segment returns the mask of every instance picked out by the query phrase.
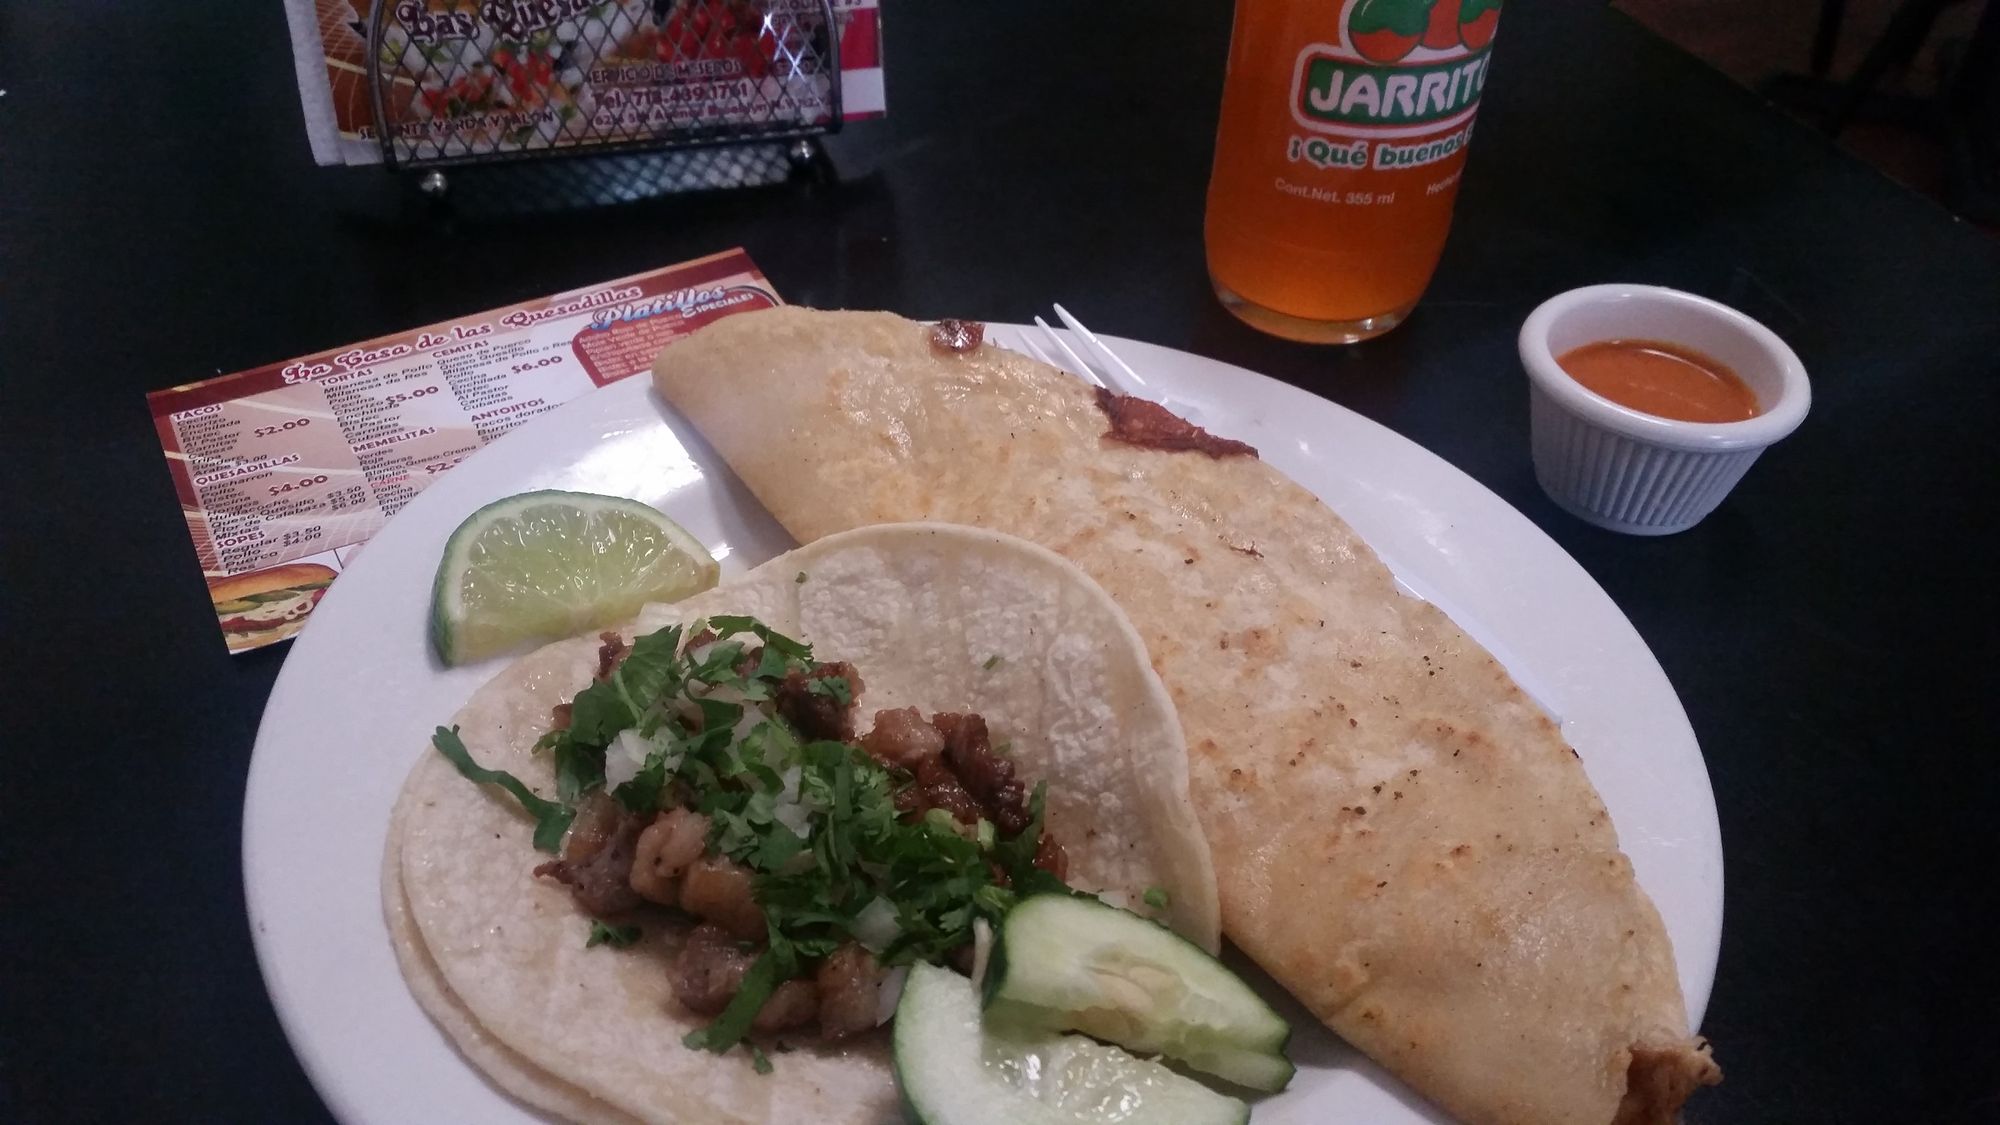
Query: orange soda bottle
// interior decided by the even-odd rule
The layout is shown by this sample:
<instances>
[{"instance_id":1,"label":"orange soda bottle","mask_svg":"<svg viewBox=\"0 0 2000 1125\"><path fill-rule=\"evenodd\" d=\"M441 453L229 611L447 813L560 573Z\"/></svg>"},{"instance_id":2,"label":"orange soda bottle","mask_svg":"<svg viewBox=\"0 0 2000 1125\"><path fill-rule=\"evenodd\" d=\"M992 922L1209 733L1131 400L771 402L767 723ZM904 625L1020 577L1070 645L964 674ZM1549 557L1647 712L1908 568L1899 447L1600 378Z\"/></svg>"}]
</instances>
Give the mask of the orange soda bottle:
<instances>
[{"instance_id":1,"label":"orange soda bottle","mask_svg":"<svg viewBox=\"0 0 2000 1125\"><path fill-rule=\"evenodd\" d=\"M1205 225L1207 263L1213 286L1224 306L1254 328L1307 342L1352 342L1380 334L1400 323L1418 301L1436 268L1446 238L1502 0L1237 0Z\"/></svg>"}]
</instances>

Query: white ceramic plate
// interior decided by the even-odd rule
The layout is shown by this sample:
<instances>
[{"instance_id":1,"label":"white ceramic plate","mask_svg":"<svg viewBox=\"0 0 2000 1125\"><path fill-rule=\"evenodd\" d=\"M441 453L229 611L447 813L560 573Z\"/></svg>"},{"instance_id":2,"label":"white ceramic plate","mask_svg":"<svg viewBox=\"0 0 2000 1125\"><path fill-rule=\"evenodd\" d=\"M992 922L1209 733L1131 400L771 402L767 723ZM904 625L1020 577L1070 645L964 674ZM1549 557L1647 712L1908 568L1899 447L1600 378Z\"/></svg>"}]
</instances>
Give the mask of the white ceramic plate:
<instances>
[{"instance_id":1,"label":"white ceramic plate","mask_svg":"<svg viewBox=\"0 0 2000 1125\"><path fill-rule=\"evenodd\" d=\"M494 498L531 489L562 488L630 496L658 506L712 547L729 576L791 547L790 539L695 434L636 377L570 403L483 450L419 496L382 530L326 596L292 649L267 706L250 767L244 822L245 889L254 938L267 986L292 1045L334 1114L345 1122L529 1122L536 1117L491 1088L429 1022L403 986L381 914L377 876L394 795L430 735L499 664L445 670L432 661L424 634L431 580L446 537L465 515ZM1644 643L1596 582L1527 519L1455 468L1394 433L1313 395L1238 368L1156 346L1117 340L1113 345L1162 393L1196 409L1213 430L1251 442L1267 461L1311 489L1367 537L1409 590L1442 606L1561 721L1616 822L1623 846L1667 924L1694 1023L1707 1003L1721 931L1722 863L1716 815L1703 760L1676 695ZM1390 1123L1447 1120L1326 1031L1259 973L1247 971L1298 1027L1292 1053L1301 1070L1288 1091L1257 1106L1257 1122ZM995 325L991 338L1011 344L1021 330Z\"/></svg>"}]
</instances>

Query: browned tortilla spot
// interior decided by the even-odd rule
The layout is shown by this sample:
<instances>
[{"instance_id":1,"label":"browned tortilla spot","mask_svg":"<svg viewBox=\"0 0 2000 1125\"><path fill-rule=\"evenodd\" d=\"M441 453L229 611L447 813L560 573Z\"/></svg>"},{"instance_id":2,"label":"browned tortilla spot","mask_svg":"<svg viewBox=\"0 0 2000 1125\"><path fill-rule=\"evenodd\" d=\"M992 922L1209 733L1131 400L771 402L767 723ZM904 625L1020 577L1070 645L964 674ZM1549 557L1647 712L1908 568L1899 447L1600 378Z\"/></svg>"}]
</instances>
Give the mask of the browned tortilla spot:
<instances>
[{"instance_id":1,"label":"browned tortilla spot","mask_svg":"<svg viewBox=\"0 0 2000 1125\"><path fill-rule=\"evenodd\" d=\"M1198 451L1217 459L1234 455L1258 456L1255 448L1243 442L1215 436L1176 415L1157 403L1099 388L1096 393L1097 404L1110 421L1111 427L1102 437L1130 445L1172 452Z\"/></svg>"},{"instance_id":2,"label":"browned tortilla spot","mask_svg":"<svg viewBox=\"0 0 2000 1125\"><path fill-rule=\"evenodd\" d=\"M982 322L948 318L936 322L931 331L931 342L934 349L940 352L959 354L977 350L983 341L984 326Z\"/></svg>"},{"instance_id":3,"label":"browned tortilla spot","mask_svg":"<svg viewBox=\"0 0 2000 1125\"><path fill-rule=\"evenodd\" d=\"M1661 1048L1634 1044L1627 1072L1627 1086L1612 1125L1670 1125L1677 1118L1679 1109L1696 1088L1721 1082L1721 1071L1711 1058L1705 1041L1698 1040L1693 1052L1678 1042Z\"/></svg>"}]
</instances>

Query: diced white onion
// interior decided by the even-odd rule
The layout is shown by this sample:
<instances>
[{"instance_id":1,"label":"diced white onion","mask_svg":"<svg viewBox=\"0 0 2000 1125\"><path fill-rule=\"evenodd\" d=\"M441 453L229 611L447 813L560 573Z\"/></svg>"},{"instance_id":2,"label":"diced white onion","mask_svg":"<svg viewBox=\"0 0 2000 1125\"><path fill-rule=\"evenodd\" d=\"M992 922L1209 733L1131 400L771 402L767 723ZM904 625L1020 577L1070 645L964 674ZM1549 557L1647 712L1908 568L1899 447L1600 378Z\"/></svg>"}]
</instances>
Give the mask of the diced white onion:
<instances>
[{"instance_id":1,"label":"diced white onion","mask_svg":"<svg viewBox=\"0 0 2000 1125\"><path fill-rule=\"evenodd\" d=\"M973 925L974 941L974 951L971 978L976 988L983 988L983 980L989 961L993 940L992 927L983 917L974 919Z\"/></svg>"},{"instance_id":2,"label":"diced white onion","mask_svg":"<svg viewBox=\"0 0 2000 1125\"><path fill-rule=\"evenodd\" d=\"M780 801L773 805L772 814L774 819L800 837L808 836L812 811L802 804L795 801L790 802Z\"/></svg>"},{"instance_id":3,"label":"diced white onion","mask_svg":"<svg viewBox=\"0 0 2000 1125\"><path fill-rule=\"evenodd\" d=\"M1121 910L1129 910L1130 896L1122 890L1108 889L1097 893L1096 897L1105 904Z\"/></svg>"},{"instance_id":4,"label":"diced white onion","mask_svg":"<svg viewBox=\"0 0 2000 1125\"><path fill-rule=\"evenodd\" d=\"M857 941L871 952L879 953L902 934L895 907L885 898L877 896L858 912L852 927L852 931Z\"/></svg>"},{"instance_id":5,"label":"diced white onion","mask_svg":"<svg viewBox=\"0 0 2000 1125\"><path fill-rule=\"evenodd\" d=\"M614 789L632 779L644 766L646 759L653 749L652 744L635 729L621 730L607 749L605 759L605 784L607 789Z\"/></svg>"},{"instance_id":6,"label":"diced white onion","mask_svg":"<svg viewBox=\"0 0 2000 1125\"><path fill-rule=\"evenodd\" d=\"M743 740L753 731L767 721L766 716L760 711L753 707L746 707L742 715L733 727L731 737L733 742L739 742Z\"/></svg>"},{"instance_id":7,"label":"diced white onion","mask_svg":"<svg viewBox=\"0 0 2000 1125\"><path fill-rule=\"evenodd\" d=\"M773 809L773 818L802 838L809 836L810 822L814 809L799 799L799 789L802 769L794 764L780 773L781 788L775 798Z\"/></svg>"},{"instance_id":8,"label":"diced white onion","mask_svg":"<svg viewBox=\"0 0 2000 1125\"><path fill-rule=\"evenodd\" d=\"M889 1021L893 1016L899 1003L909 971L909 966L904 965L888 970L879 988L875 1024L879 1026Z\"/></svg>"}]
</instances>

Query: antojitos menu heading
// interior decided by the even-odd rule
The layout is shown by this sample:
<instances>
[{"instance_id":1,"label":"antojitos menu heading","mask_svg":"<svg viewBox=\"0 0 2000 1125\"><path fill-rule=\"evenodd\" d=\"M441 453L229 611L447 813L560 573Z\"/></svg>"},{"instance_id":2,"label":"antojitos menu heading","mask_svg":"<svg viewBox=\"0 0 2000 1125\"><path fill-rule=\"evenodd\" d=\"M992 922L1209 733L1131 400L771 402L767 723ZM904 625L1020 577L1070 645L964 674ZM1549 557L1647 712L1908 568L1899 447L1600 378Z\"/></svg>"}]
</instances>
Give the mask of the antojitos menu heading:
<instances>
[{"instance_id":1,"label":"antojitos menu heading","mask_svg":"<svg viewBox=\"0 0 2000 1125\"><path fill-rule=\"evenodd\" d=\"M337 572L384 522L438 476L496 437L588 390L646 371L662 346L721 316L782 303L744 251L731 252L148 395L149 406L201 567L218 599L218 625L233 652L262 646L296 633L318 597L278 597L300 563ZM243 595L243 576L272 571L273 591ZM269 612L245 610L244 602L269 603Z\"/></svg>"}]
</instances>

